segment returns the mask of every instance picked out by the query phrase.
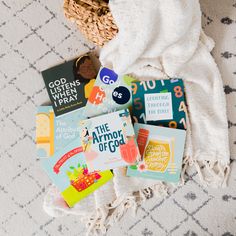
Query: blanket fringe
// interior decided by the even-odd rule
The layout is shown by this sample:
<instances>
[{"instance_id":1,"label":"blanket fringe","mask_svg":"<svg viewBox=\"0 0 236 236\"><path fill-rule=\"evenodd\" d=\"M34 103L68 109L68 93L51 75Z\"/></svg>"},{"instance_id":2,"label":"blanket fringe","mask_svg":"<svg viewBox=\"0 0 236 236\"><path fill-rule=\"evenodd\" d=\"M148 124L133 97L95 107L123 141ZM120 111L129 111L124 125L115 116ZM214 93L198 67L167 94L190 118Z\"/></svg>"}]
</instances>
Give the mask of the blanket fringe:
<instances>
[{"instance_id":1,"label":"blanket fringe","mask_svg":"<svg viewBox=\"0 0 236 236\"><path fill-rule=\"evenodd\" d=\"M85 224L87 228L87 235L98 235L105 234L108 228L118 222L127 211L130 208L134 216L135 215L140 204L148 199L152 198L154 196L163 196L167 195L170 187L162 182L158 182L158 183L150 187L133 192L124 194L119 196L115 201L108 205L97 208L94 212L89 215L84 216L81 219ZM183 160L183 166L181 174L182 185L185 181L185 174L188 166L194 166L196 169L201 182L204 185L214 187L226 186L230 171L230 167L229 164L216 161L198 161L194 159L189 156L185 156ZM54 208L54 214L59 213L55 216L59 216L61 212L56 212Z\"/></svg>"},{"instance_id":2,"label":"blanket fringe","mask_svg":"<svg viewBox=\"0 0 236 236\"><path fill-rule=\"evenodd\" d=\"M225 163L221 163L220 161L206 161L208 160L201 161L195 160L188 156L186 156L183 161L183 165L181 173L181 179L182 185L185 181L185 177L184 176L186 172L188 166L194 166L197 170L200 181L204 186L215 187L215 188L220 187L226 187L230 171L230 167L229 164Z\"/></svg>"},{"instance_id":3,"label":"blanket fringe","mask_svg":"<svg viewBox=\"0 0 236 236\"><path fill-rule=\"evenodd\" d=\"M167 190L168 190L167 186L160 182L152 187L146 188L133 193L127 194L122 195L116 199L113 203L97 209L88 217L84 217L81 219L85 224L87 228L87 235L98 235L105 234L108 228L118 222L127 211L129 209L131 209L134 216L135 216L138 207L141 203L154 196L160 196L167 195Z\"/></svg>"},{"instance_id":4,"label":"blanket fringe","mask_svg":"<svg viewBox=\"0 0 236 236\"><path fill-rule=\"evenodd\" d=\"M82 216L81 221L84 222L87 229L87 233L86 234L87 236L92 235L105 234L107 229L105 222L106 219L108 215L109 211L106 206L96 209L89 217L83 217Z\"/></svg>"}]
</instances>

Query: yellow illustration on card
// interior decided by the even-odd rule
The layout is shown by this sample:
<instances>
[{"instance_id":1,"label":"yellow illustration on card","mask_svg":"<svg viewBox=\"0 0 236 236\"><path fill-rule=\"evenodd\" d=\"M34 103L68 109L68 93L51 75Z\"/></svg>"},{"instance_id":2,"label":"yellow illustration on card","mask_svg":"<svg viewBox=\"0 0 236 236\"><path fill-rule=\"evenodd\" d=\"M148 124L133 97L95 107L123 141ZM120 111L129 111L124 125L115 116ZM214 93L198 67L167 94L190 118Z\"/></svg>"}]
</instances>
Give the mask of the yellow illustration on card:
<instances>
[{"instance_id":1,"label":"yellow illustration on card","mask_svg":"<svg viewBox=\"0 0 236 236\"><path fill-rule=\"evenodd\" d=\"M52 110L51 111L47 113L45 112L41 112L36 114L36 141L37 149L46 153L46 156L52 156L54 153L54 114Z\"/></svg>"},{"instance_id":2,"label":"yellow illustration on card","mask_svg":"<svg viewBox=\"0 0 236 236\"><path fill-rule=\"evenodd\" d=\"M149 140L149 141L146 147L144 155L144 161L147 167L147 170L165 172L166 169L170 160L171 155L171 151L170 144L168 141L158 140Z\"/></svg>"}]
</instances>

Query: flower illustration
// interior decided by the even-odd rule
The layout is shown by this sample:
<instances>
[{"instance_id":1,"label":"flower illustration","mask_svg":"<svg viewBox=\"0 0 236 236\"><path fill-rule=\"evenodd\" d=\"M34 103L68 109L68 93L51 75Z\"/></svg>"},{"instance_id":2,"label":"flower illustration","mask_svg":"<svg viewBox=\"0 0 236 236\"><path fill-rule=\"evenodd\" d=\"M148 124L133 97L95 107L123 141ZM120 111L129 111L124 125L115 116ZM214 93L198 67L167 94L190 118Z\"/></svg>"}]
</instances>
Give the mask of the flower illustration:
<instances>
[{"instance_id":1,"label":"flower illustration","mask_svg":"<svg viewBox=\"0 0 236 236\"><path fill-rule=\"evenodd\" d=\"M142 162L138 164L138 169L141 173L142 172L146 171L147 166L146 165L144 162Z\"/></svg>"}]
</instances>

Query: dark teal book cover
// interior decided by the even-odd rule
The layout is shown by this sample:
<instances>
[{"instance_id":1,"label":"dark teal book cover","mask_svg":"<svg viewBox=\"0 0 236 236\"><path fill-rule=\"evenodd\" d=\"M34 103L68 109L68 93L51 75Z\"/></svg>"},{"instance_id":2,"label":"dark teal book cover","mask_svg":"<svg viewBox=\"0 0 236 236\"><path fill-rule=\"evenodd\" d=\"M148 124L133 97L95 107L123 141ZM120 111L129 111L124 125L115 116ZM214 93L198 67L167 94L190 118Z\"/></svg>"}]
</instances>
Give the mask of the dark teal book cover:
<instances>
[{"instance_id":1,"label":"dark teal book cover","mask_svg":"<svg viewBox=\"0 0 236 236\"><path fill-rule=\"evenodd\" d=\"M132 117L134 122L153 125L162 126L171 128L186 129L186 106L184 92L184 85L182 79L172 79L168 80L160 80L140 81L132 82L131 87L132 85Z\"/></svg>"},{"instance_id":2,"label":"dark teal book cover","mask_svg":"<svg viewBox=\"0 0 236 236\"><path fill-rule=\"evenodd\" d=\"M97 75L96 67L94 65L92 60L88 54L86 54L78 58L65 63L46 70L42 72L42 74L54 111L55 115L58 116L72 111L85 106L88 98L93 87L94 82Z\"/></svg>"}]
</instances>

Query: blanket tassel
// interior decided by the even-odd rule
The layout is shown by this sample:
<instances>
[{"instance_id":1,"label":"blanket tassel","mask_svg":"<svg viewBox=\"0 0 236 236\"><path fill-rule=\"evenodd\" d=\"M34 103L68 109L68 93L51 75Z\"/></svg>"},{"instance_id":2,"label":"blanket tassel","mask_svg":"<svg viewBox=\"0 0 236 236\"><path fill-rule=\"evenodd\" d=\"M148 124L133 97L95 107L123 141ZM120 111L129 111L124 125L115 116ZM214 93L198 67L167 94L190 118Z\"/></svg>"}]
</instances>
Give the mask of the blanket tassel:
<instances>
[{"instance_id":1,"label":"blanket tassel","mask_svg":"<svg viewBox=\"0 0 236 236\"><path fill-rule=\"evenodd\" d=\"M198 161L195 159L193 159L188 156L186 156L183 161L183 166L181 174L181 178L182 184L185 182L184 173L185 175L188 166L193 166L195 167L199 177L201 183L205 186L216 187L214 188L221 187L226 187L230 171L230 167L229 164L221 163L218 161L208 161L206 160L202 161Z\"/></svg>"},{"instance_id":2,"label":"blanket tassel","mask_svg":"<svg viewBox=\"0 0 236 236\"><path fill-rule=\"evenodd\" d=\"M130 194L126 194L122 195L116 199L113 203L99 208L95 211L88 217L82 217L82 221L86 223L86 227L88 228L87 235L98 235L105 234L108 228L113 225L121 219L128 209L132 210L133 215L135 215L139 204L154 196L162 196L167 194L167 187L162 183L158 184L154 186L137 191Z\"/></svg>"}]
</instances>

